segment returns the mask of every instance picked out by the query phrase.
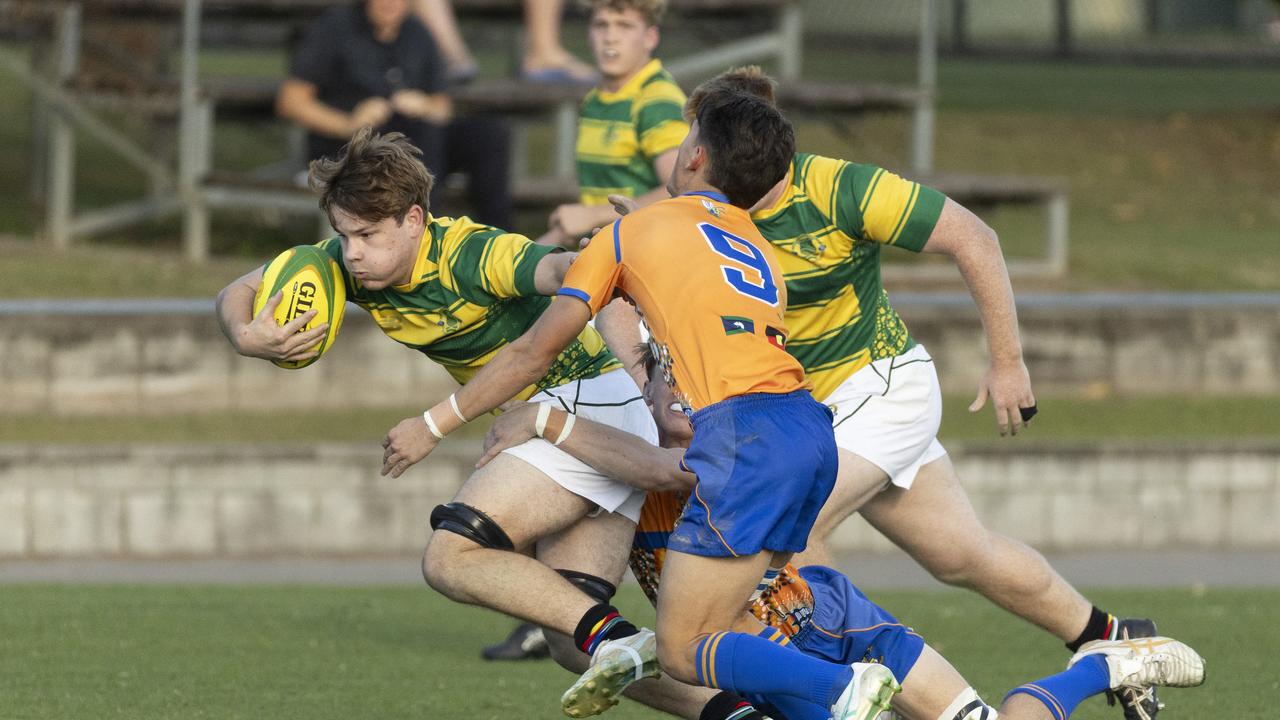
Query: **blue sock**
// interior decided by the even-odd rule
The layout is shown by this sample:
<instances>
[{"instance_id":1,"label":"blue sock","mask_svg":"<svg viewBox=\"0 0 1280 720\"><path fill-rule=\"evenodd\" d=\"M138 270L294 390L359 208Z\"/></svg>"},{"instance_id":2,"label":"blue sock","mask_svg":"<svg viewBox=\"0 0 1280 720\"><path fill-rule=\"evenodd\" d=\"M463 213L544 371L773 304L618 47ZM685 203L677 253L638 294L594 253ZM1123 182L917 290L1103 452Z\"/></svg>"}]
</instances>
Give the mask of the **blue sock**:
<instances>
[{"instance_id":1,"label":"blue sock","mask_svg":"<svg viewBox=\"0 0 1280 720\"><path fill-rule=\"evenodd\" d=\"M846 665L839 665L814 658L754 635L732 632L721 632L707 637L699 645L694 658L698 681L708 687L732 690L740 694L769 695L790 695L829 708L852 679L852 668Z\"/></svg>"},{"instance_id":2,"label":"blue sock","mask_svg":"<svg viewBox=\"0 0 1280 720\"><path fill-rule=\"evenodd\" d=\"M1066 671L1018 687L1010 691L1006 698L1015 694L1026 694L1043 703L1056 720L1065 720L1085 698L1102 693L1110 687L1109 670L1103 655L1091 655L1082 659Z\"/></svg>"}]
</instances>

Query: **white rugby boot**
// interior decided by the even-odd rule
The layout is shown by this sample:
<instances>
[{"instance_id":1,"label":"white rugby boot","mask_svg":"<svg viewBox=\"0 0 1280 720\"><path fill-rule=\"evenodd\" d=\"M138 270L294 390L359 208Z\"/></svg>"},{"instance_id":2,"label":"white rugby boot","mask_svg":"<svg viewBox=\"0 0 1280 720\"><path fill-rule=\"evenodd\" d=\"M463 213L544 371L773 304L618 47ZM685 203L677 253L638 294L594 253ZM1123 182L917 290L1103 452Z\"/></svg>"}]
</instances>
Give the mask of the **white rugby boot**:
<instances>
[{"instance_id":1,"label":"white rugby boot","mask_svg":"<svg viewBox=\"0 0 1280 720\"><path fill-rule=\"evenodd\" d=\"M1098 640L1085 643L1069 662L1068 668L1086 656L1102 655L1108 667L1110 688L1114 690L1128 689L1136 691L1136 699L1140 700L1156 686L1193 687L1203 683L1205 676L1204 660L1192 648L1181 642L1165 636L1116 640ZM1134 703L1140 717L1144 713L1139 703Z\"/></svg>"},{"instance_id":2,"label":"white rugby boot","mask_svg":"<svg viewBox=\"0 0 1280 720\"><path fill-rule=\"evenodd\" d=\"M852 663L853 677L849 684L831 708L832 720L875 720L885 711L889 710L892 696L903 690L891 671L885 665L869 663Z\"/></svg>"},{"instance_id":3,"label":"white rugby boot","mask_svg":"<svg viewBox=\"0 0 1280 720\"><path fill-rule=\"evenodd\" d=\"M658 662L656 637L653 631L642 627L638 634L602 643L593 654L589 668L561 697L563 711L568 717L577 718L597 715L617 704L622 693L631 683L644 678L656 678L661 674Z\"/></svg>"}]
</instances>

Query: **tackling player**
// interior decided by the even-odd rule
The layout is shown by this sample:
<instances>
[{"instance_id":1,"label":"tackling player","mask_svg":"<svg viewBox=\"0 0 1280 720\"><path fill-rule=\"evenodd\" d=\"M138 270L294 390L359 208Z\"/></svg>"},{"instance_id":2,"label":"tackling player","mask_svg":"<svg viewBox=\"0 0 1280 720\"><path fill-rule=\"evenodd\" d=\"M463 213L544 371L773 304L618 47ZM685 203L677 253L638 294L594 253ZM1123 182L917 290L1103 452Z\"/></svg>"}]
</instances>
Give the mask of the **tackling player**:
<instances>
[{"instance_id":1,"label":"tackling player","mask_svg":"<svg viewBox=\"0 0 1280 720\"><path fill-rule=\"evenodd\" d=\"M892 699L893 710L904 720L995 720L998 711L985 703L953 666L912 631L872 602L837 571L817 565L796 568L789 565L767 573L750 605L751 614L768 628L754 628L760 635L805 653L837 662L880 662L902 680L903 692ZM632 545L631 570L652 602L656 600L667 543L696 477L682 469L683 451L692 437L692 428L683 412L672 410L672 398L650 354L642 353L651 377L644 394L657 422L661 448L591 421L578 420L561 448L593 467L632 486L660 489L648 494ZM1004 720L1064 720L1081 700L1109 689L1128 689L1142 695L1155 685L1192 686L1203 681L1203 661L1186 645L1162 638L1138 641L1094 641L1074 656L1066 672L1019 686L1005 697L998 714ZM557 434L568 417L561 410L517 407L496 420L489 432L481 465L506 448L536 437L540 423L545 434ZM758 698L760 708L777 720L823 720L828 709L783 698ZM715 697L706 707L735 703L734 697Z\"/></svg>"},{"instance_id":2,"label":"tackling player","mask_svg":"<svg viewBox=\"0 0 1280 720\"><path fill-rule=\"evenodd\" d=\"M798 152L785 175L750 211L758 230L773 245L788 288L788 351L800 360L814 386L814 396L832 408L840 466L836 486L818 518L802 562L828 565L827 537L855 511L941 581L974 589L996 604L1059 637L1072 652L1090 640L1155 635L1155 625L1150 620L1117 618L1093 605L1061 577L1038 552L1020 542L985 528L975 513L943 446L936 439L941 417L941 393L931 357L912 337L890 302L879 277L882 246L947 255L957 263L981 315L992 360L971 410L979 410L990 397L1002 434L1015 433L1036 404L1022 355L1012 292L996 234L968 210L933 189L903 179L880 168ZM704 97L726 91L747 92L773 103L774 83L756 67L732 70L702 84L691 95L685 113L692 118ZM1153 696L1146 696L1139 710L1135 693L1119 694L1128 718L1153 718L1159 707ZM625 363L636 336L612 336L634 324L610 323L605 336Z\"/></svg>"},{"instance_id":3,"label":"tackling player","mask_svg":"<svg viewBox=\"0 0 1280 720\"><path fill-rule=\"evenodd\" d=\"M781 319L787 298L771 251L744 212L784 175L795 146L792 128L771 105L749 95L725 93L704 100L680 149L669 186L673 198L642 209L601 232L570 268L558 298L526 334L505 349L456 395L462 417L492 410L540 375L618 290L630 296L648 321L664 376L693 420L696 433L684 464L698 476L693 497L670 541L658 603L656 649L650 632L598 643L596 629L607 630L617 612L606 604L581 619L575 639L596 656L597 680L570 689L564 704L569 715L592 709L638 675L666 673L682 681L746 693L784 695L827 708L837 720L868 720L884 709L898 684L884 666L834 663L790 651L756 635L732 630L748 597L771 562L803 549L810 527L835 481L836 459L829 411L809 396L800 364L785 352L786 328ZM446 434L463 424L444 402L429 411L429 423L410 417L388 432L384 469L401 469L424 458Z\"/></svg>"}]
</instances>

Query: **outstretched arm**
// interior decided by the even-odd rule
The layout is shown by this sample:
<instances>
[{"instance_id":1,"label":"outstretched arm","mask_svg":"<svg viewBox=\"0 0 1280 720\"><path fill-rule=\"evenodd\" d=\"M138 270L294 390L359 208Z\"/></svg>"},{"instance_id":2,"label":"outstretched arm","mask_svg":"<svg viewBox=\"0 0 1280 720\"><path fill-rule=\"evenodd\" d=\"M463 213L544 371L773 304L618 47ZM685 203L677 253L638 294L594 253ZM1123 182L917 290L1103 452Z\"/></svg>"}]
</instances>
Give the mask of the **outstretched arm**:
<instances>
[{"instance_id":1,"label":"outstretched arm","mask_svg":"<svg viewBox=\"0 0 1280 720\"><path fill-rule=\"evenodd\" d=\"M606 476L638 489L649 491L665 491L686 490L693 486L696 476L680 468L685 450L658 447L635 435L604 424L578 417L563 438L568 413L558 408L549 408L541 436L553 442L560 439L558 447ZM475 466L481 467L504 450L521 444L539 435L537 428L538 404L525 404L499 416L491 427L485 440L485 452Z\"/></svg>"},{"instance_id":2,"label":"outstretched arm","mask_svg":"<svg viewBox=\"0 0 1280 720\"><path fill-rule=\"evenodd\" d=\"M963 276L980 314L989 348L990 364L979 385L977 397L969 409L972 413L982 409L989 395L994 408L1001 435L1016 434L1025 423L1019 409L1035 406L1028 370L1023 360L1015 303L1007 269L996 233L974 214L951 199L947 199L931 235L923 248L924 252L945 254L952 258Z\"/></svg>"},{"instance_id":3,"label":"outstretched arm","mask_svg":"<svg viewBox=\"0 0 1280 720\"><path fill-rule=\"evenodd\" d=\"M441 435L446 435L464 424L463 418L473 419L496 408L545 375L557 356L578 337L591 315L588 305L573 297L557 297L529 330L501 350L460 390L452 397L457 404L457 413L450 401L443 401L428 411ZM422 459L434 449L440 439L431 432L424 417L420 415L403 420L388 433L384 440L384 464L380 474L399 477L406 469Z\"/></svg>"}]
</instances>

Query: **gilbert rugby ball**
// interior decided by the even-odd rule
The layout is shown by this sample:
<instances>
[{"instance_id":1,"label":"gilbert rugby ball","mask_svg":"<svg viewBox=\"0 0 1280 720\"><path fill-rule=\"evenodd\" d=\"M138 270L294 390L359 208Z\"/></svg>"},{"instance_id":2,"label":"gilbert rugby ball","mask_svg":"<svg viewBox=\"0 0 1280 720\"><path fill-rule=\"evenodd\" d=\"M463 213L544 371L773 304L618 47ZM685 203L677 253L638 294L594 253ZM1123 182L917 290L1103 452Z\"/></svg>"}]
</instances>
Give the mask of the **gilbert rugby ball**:
<instances>
[{"instance_id":1,"label":"gilbert rugby ball","mask_svg":"<svg viewBox=\"0 0 1280 720\"><path fill-rule=\"evenodd\" d=\"M280 254L265 267L263 278L254 300L253 311L255 316L264 308L269 298L278 292L283 291L283 297L274 314L276 322L282 326L313 309L317 311L315 317L299 331L305 331L327 322L329 326L326 335L319 346L318 356L302 361L271 361L278 366L287 369L298 369L314 363L331 347L336 338L342 321L346 303L345 288L340 268L330 256L315 246L303 245L291 248Z\"/></svg>"}]
</instances>

